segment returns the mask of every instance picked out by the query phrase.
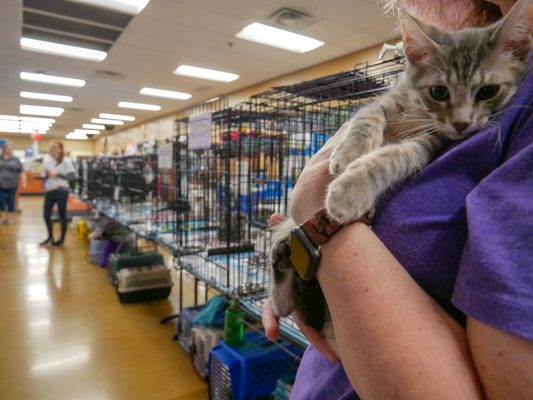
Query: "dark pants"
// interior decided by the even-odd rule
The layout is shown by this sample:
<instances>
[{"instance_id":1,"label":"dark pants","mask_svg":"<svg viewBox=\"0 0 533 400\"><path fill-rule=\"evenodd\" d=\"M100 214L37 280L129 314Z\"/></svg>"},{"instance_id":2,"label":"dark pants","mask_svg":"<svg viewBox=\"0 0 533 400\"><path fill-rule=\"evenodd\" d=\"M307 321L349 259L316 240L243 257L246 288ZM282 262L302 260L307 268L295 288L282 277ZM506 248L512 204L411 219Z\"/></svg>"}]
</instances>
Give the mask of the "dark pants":
<instances>
[{"instance_id":1,"label":"dark pants","mask_svg":"<svg viewBox=\"0 0 533 400\"><path fill-rule=\"evenodd\" d=\"M66 190L54 190L52 191L46 192L45 196L44 209L44 219L47 227L49 238L53 239L53 230L51 217L53 208L55 203L57 203L61 226L61 237L60 241L63 242L65 237L67 228L66 207L67 207L68 191Z\"/></svg>"},{"instance_id":2,"label":"dark pants","mask_svg":"<svg viewBox=\"0 0 533 400\"><path fill-rule=\"evenodd\" d=\"M15 204L16 190L18 189L14 188L16 189L0 189L0 211L6 211L6 207L8 212L14 212L15 210Z\"/></svg>"}]
</instances>

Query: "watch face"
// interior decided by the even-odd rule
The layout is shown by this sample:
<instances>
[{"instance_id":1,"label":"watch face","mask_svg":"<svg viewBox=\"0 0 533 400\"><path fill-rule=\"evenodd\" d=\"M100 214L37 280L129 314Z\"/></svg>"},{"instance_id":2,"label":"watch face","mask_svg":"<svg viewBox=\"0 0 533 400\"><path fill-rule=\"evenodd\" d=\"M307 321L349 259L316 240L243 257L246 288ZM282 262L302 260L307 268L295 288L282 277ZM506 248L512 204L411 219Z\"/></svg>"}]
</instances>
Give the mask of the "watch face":
<instances>
[{"instance_id":1,"label":"watch face","mask_svg":"<svg viewBox=\"0 0 533 400\"><path fill-rule=\"evenodd\" d=\"M289 242L290 254L289 259L292 265L303 279L308 280L314 277L320 260L318 251L300 228L295 228L291 233L289 237Z\"/></svg>"}]
</instances>

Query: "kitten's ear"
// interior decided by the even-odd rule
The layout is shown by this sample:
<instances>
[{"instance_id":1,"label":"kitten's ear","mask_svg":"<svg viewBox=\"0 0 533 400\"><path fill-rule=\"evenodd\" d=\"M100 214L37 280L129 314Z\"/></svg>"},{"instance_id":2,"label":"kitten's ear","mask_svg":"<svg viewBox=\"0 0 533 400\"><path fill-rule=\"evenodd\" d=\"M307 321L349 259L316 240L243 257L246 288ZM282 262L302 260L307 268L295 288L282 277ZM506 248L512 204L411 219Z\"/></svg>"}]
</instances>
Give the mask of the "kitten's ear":
<instances>
[{"instance_id":1,"label":"kitten's ear","mask_svg":"<svg viewBox=\"0 0 533 400\"><path fill-rule=\"evenodd\" d=\"M531 37L533 30L533 0L519 0L502 20L494 33L493 37L504 52L512 53L516 57L521 58L527 56L531 47Z\"/></svg>"},{"instance_id":2,"label":"kitten's ear","mask_svg":"<svg viewBox=\"0 0 533 400\"><path fill-rule=\"evenodd\" d=\"M405 12L400 10L399 13L399 17L405 54L407 58L411 63L416 64L426 57L435 50L437 49L438 45L429 35L430 30L431 28Z\"/></svg>"}]
</instances>

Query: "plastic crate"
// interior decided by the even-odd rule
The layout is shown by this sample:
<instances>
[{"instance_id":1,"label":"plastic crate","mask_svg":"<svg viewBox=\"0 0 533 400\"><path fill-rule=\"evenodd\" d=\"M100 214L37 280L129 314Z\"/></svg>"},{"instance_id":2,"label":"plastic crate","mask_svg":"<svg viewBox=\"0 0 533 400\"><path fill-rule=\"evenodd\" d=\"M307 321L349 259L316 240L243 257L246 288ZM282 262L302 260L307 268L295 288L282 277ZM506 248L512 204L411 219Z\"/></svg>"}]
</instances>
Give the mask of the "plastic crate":
<instances>
[{"instance_id":1,"label":"plastic crate","mask_svg":"<svg viewBox=\"0 0 533 400\"><path fill-rule=\"evenodd\" d=\"M176 321L176 327L178 342L183 349L186 353L190 353L191 349L192 332L194 317L195 319L196 314L204 308L204 304L191 307L183 308L180 313Z\"/></svg>"},{"instance_id":2,"label":"plastic crate","mask_svg":"<svg viewBox=\"0 0 533 400\"><path fill-rule=\"evenodd\" d=\"M211 400L225 400L229 399L246 400L257 399L268 395L275 391L278 379L295 375L303 350L285 341L279 341L275 344L267 339L261 331L252 331L244 334L244 345L239 347L229 346L223 341L211 351L209 359L209 392Z\"/></svg>"},{"instance_id":3,"label":"plastic crate","mask_svg":"<svg viewBox=\"0 0 533 400\"><path fill-rule=\"evenodd\" d=\"M208 364L210 351L217 345L224 335L223 330L212 327L200 326L194 326L191 334L192 338L191 353L191 359L194 369L201 378L205 380L208 375Z\"/></svg>"}]
</instances>

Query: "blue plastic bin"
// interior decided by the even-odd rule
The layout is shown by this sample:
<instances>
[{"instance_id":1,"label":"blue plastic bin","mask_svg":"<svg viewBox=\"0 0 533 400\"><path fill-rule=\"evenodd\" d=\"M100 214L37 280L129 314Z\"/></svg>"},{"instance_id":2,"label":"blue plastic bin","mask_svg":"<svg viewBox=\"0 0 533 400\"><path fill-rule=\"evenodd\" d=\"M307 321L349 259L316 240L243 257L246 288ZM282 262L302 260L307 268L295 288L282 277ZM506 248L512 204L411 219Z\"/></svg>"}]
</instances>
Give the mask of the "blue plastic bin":
<instances>
[{"instance_id":1,"label":"blue plastic bin","mask_svg":"<svg viewBox=\"0 0 533 400\"><path fill-rule=\"evenodd\" d=\"M281 341L275 344L268 340L261 331L252 331L244 334L244 345L239 347L229 346L223 341L211 351L209 358L209 382L210 398L214 400L221 399L251 400L260 398L268 395L275 391L278 379L294 375L298 367L299 359L304 351L300 348L285 341Z\"/></svg>"}]
</instances>

